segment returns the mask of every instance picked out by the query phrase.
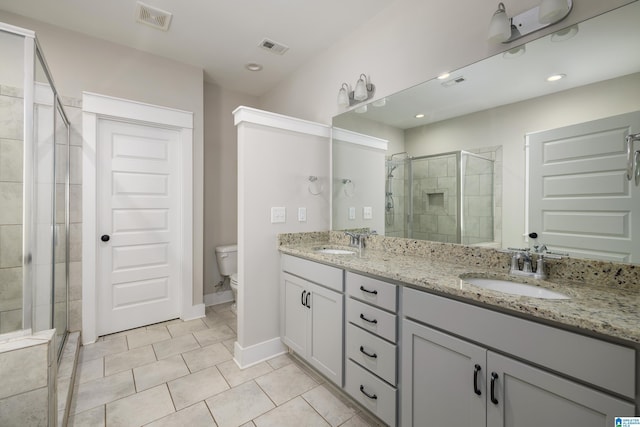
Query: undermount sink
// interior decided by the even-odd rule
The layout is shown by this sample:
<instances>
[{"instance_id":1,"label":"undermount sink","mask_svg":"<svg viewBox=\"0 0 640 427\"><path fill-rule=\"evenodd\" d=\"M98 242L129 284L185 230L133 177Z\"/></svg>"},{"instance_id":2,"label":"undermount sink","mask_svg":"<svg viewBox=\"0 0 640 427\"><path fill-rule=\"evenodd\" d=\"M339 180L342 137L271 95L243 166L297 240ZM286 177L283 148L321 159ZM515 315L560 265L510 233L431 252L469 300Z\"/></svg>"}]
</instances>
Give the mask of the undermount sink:
<instances>
[{"instance_id":1,"label":"undermount sink","mask_svg":"<svg viewBox=\"0 0 640 427\"><path fill-rule=\"evenodd\" d=\"M330 248L320 247L322 248L317 248L316 247L315 252L324 254L339 255L355 255L357 251L342 249Z\"/></svg>"},{"instance_id":2,"label":"undermount sink","mask_svg":"<svg viewBox=\"0 0 640 427\"><path fill-rule=\"evenodd\" d=\"M570 299L570 297L562 293L554 291L534 285L520 283L507 280L493 279L488 278L466 277L462 276L460 280L482 288L504 293L515 295L544 299L556 299L561 300L566 299Z\"/></svg>"}]
</instances>

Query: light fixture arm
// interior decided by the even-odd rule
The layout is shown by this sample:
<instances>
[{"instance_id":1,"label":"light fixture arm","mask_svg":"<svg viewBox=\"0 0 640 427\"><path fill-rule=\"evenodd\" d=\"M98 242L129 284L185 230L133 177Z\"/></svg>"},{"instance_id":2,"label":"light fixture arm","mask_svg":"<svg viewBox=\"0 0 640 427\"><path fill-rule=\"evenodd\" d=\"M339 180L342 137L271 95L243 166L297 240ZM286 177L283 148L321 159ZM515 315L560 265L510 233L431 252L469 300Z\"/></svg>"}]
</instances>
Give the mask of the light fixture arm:
<instances>
[{"instance_id":1,"label":"light fixture arm","mask_svg":"<svg viewBox=\"0 0 640 427\"><path fill-rule=\"evenodd\" d=\"M548 23L541 23L539 19L540 5L514 16L510 18L511 28L511 36L506 40L501 43L507 44L510 43L527 35L555 24L561 21L568 16L572 9L573 5L573 0L566 0L568 7L566 13ZM504 3L499 3L499 11L504 10Z\"/></svg>"}]
</instances>

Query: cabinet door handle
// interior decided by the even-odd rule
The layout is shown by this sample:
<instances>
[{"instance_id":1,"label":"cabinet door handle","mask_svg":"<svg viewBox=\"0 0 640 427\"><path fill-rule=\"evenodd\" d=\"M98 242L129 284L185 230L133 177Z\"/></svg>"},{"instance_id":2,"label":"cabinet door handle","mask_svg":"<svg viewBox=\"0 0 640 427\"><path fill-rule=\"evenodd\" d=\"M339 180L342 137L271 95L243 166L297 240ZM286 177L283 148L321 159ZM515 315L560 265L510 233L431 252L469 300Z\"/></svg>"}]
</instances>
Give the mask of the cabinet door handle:
<instances>
[{"instance_id":1,"label":"cabinet door handle","mask_svg":"<svg viewBox=\"0 0 640 427\"><path fill-rule=\"evenodd\" d=\"M474 369L474 378L473 382L474 386L474 392L479 396L481 395L481 391L478 387L478 375L481 371L481 367L479 364L475 364Z\"/></svg>"},{"instance_id":2,"label":"cabinet door handle","mask_svg":"<svg viewBox=\"0 0 640 427\"><path fill-rule=\"evenodd\" d=\"M372 291L365 288L363 287L365 286L360 286L360 290L367 293L374 295L377 295L379 291L375 290Z\"/></svg>"},{"instance_id":3,"label":"cabinet door handle","mask_svg":"<svg viewBox=\"0 0 640 427\"><path fill-rule=\"evenodd\" d=\"M375 400L378 398L376 394L370 394L366 392L363 385L360 385L360 390L362 394L363 394L370 399Z\"/></svg>"},{"instance_id":4,"label":"cabinet door handle","mask_svg":"<svg viewBox=\"0 0 640 427\"><path fill-rule=\"evenodd\" d=\"M301 295L301 303L304 307L305 305L305 295L307 292L308 291L304 290Z\"/></svg>"},{"instance_id":5,"label":"cabinet door handle","mask_svg":"<svg viewBox=\"0 0 640 427\"><path fill-rule=\"evenodd\" d=\"M307 293L305 301L305 304L304 304L307 308L311 308L310 305L309 298L311 294L312 293L308 292Z\"/></svg>"},{"instance_id":6,"label":"cabinet door handle","mask_svg":"<svg viewBox=\"0 0 640 427\"><path fill-rule=\"evenodd\" d=\"M377 319L374 319L372 320L365 317L364 314L361 313L360 316L361 319L369 323L374 324L378 324Z\"/></svg>"},{"instance_id":7,"label":"cabinet door handle","mask_svg":"<svg viewBox=\"0 0 640 427\"><path fill-rule=\"evenodd\" d=\"M360 352L367 356L371 358L376 358L378 357L376 353L369 353L365 350L363 346L360 346Z\"/></svg>"},{"instance_id":8,"label":"cabinet door handle","mask_svg":"<svg viewBox=\"0 0 640 427\"><path fill-rule=\"evenodd\" d=\"M491 385L490 383L491 396L490 398L492 403L496 405L499 403L496 397L495 396L495 383L498 379L498 374L492 371L491 376Z\"/></svg>"}]
</instances>

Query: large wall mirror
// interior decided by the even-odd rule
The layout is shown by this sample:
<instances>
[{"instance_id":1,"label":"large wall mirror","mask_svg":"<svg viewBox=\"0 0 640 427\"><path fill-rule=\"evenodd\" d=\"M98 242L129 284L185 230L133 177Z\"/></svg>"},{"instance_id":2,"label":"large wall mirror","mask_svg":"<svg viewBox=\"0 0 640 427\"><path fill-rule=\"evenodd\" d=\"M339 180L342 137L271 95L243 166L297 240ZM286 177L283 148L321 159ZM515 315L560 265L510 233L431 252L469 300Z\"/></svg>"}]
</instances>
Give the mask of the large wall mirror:
<instances>
[{"instance_id":1,"label":"large wall mirror","mask_svg":"<svg viewBox=\"0 0 640 427\"><path fill-rule=\"evenodd\" d=\"M535 231L550 249L581 257L640 263L640 187L626 177L627 158L625 136L640 130L633 113L640 109L640 2L635 2L530 42L367 105L358 106L333 118L333 127L388 141L384 150L365 144L347 151L344 141L334 141L332 229L369 228L390 236L494 247L526 247L532 244L527 234ZM613 142L603 140L588 129L611 118L615 123L599 133L619 138ZM353 168L367 170L369 174L356 182L349 177ZM549 214L556 208L546 203L555 198L563 201L562 214ZM597 168L576 172L575 165L598 164ZM626 249L616 249L608 245L619 240ZM614 192L621 202L609 203ZM631 122L620 126L619 117ZM631 150L640 152L640 141ZM589 179L573 179L581 173Z\"/></svg>"}]
</instances>

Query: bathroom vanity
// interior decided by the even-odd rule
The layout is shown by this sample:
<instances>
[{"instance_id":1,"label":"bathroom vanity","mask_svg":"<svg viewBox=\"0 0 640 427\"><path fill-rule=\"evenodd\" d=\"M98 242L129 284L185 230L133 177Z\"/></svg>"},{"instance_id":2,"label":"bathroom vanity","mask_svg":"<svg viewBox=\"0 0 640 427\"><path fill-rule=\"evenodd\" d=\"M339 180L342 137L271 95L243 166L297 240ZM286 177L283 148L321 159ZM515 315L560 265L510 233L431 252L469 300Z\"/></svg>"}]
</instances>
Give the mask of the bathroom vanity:
<instances>
[{"instance_id":1,"label":"bathroom vanity","mask_svg":"<svg viewBox=\"0 0 640 427\"><path fill-rule=\"evenodd\" d=\"M494 277L496 272L469 262L466 256L451 256L452 263L426 256L413 256L386 250L367 249L360 255L317 253L318 242L282 245L283 342L386 424L408 426L442 425L505 426L575 425L612 426L614 417L638 415L638 349L640 341L640 316L637 312L639 290L607 288L567 281L533 282L570 296L567 300L546 300L512 295L476 287L459 278L468 275ZM310 319L311 326L307 325L306 350L290 337L295 312L308 305L307 312L316 310L316 302L327 315ZM305 321L300 320L295 326L301 328Z\"/></svg>"}]
</instances>

